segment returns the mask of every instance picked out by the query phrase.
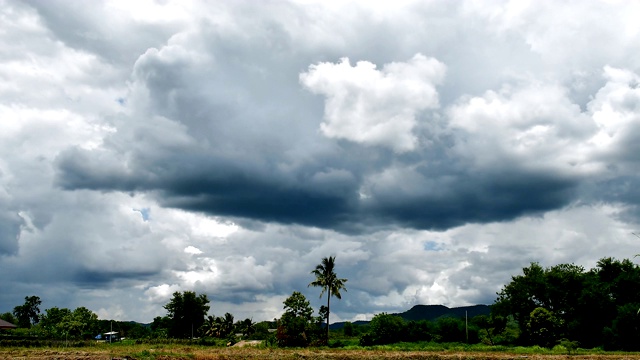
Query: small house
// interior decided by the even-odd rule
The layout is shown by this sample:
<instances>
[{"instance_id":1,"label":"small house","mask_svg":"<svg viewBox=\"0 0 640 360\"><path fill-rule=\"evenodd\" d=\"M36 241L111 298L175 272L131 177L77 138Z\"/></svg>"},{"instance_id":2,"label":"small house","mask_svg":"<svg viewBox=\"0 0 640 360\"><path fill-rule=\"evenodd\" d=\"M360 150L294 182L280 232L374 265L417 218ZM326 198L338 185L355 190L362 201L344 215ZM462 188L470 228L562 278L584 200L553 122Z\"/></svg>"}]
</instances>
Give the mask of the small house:
<instances>
[{"instance_id":1,"label":"small house","mask_svg":"<svg viewBox=\"0 0 640 360\"><path fill-rule=\"evenodd\" d=\"M0 329L13 329L17 328L17 326L2 319L0 319Z\"/></svg>"},{"instance_id":2,"label":"small house","mask_svg":"<svg viewBox=\"0 0 640 360\"><path fill-rule=\"evenodd\" d=\"M94 338L99 341L110 342L115 342L120 340L121 339L117 336L118 332L116 332L110 331L112 332L108 332L101 334L99 334Z\"/></svg>"}]
</instances>

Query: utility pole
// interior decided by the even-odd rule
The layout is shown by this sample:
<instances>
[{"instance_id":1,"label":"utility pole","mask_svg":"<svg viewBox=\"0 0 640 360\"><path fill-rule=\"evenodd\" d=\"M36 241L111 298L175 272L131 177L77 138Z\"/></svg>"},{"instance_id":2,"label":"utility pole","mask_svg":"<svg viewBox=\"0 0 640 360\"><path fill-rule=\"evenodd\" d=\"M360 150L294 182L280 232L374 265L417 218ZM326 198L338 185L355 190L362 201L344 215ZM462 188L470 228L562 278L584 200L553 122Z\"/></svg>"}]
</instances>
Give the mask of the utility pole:
<instances>
[{"instance_id":1,"label":"utility pole","mask_svg":"<svg viewBox=\"0 0 640 360\"><path fill-rule=\"evenodd\" d=\"M466 339L467 345L469 342L468 325L468 311L465 310L465 325Z\"/></svg>"}]
</instances>

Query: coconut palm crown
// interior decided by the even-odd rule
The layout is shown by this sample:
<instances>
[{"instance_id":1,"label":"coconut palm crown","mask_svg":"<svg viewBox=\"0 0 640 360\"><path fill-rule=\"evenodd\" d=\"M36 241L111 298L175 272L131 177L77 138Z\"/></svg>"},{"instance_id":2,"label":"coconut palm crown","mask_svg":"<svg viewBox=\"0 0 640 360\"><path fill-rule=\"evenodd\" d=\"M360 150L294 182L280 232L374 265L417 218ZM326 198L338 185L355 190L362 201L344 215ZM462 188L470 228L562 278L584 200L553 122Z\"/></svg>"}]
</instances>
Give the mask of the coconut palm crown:
<instances>
[{"instance_id":1,"label":"coconut palm crown","mask_svg":"<svg viewBox=\"0 0 640 360\"><path fill-rule=\"evenodd\" d=\"M347 291L345 285L347 279L338 278L334 270L335 268L335 256L322 259L321 263L317 265L315 269L311 273L317 278L307 286L321 287L322 289L320 295L321 298L326 291L328 293L327 302L326 331L327 329L326 341L328 344L329 334L329 326L330 300L331 296L334 296L341 300L341 290Z\"/></svg>"}]
</instances>

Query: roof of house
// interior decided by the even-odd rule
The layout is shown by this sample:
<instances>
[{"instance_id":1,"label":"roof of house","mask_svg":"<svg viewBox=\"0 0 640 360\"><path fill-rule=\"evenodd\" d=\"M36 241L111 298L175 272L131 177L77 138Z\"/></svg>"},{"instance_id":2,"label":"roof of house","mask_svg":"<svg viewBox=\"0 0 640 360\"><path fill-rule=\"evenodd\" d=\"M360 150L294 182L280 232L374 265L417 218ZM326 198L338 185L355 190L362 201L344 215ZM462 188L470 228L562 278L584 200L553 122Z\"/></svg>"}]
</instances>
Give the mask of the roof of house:
<instances>
[{"instance_id":1,"label":"roof of house","mask_svg":"<svg viewBox=\"0 0 640 360\"><path fill-rule=\"evenodd\" d=\"M6 321L2 319L0 319L0 329L15 328L17 328L17 326Z\"/></svg>"}]
</instances>

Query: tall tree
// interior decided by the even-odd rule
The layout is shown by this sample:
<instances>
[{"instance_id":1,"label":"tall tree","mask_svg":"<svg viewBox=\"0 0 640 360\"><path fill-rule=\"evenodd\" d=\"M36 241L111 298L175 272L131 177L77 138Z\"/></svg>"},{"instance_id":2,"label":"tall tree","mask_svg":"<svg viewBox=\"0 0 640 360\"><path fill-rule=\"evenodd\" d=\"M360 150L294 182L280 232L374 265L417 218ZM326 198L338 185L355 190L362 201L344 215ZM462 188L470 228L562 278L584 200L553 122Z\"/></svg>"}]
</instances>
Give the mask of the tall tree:
<instances>
[{"instance_id":1,"label":"tall tree","mask_svg":"<svg viewBox=\"0 0 640 360\"><path fill-rule=\"evenodd\" d=\"M239 328L244 336L246 337L251 335L256 332L255 331L255 324L250 317L245 319L239 323Z\"/></svg>"},{"instance_id":2,"label":"tall tree","mask_svg":"<svg viewBox=\"0 0 640 360\"><path fill-rule=\"evenodd\" d=\"M98 322L98 316L90 310L85 307L78 307L69 314L64 317L60 326L69 337L78 338L91 339L99 329L97 328Z\"/></svg>"},{"instance_id":3,"label":"tall tree","mask_svg":"<svg viewBox=\"0 0 640 360\"><path fill-rule=\"evenodd\" d=\"M313 310L305 296L299 292L295 291L284 302L284 309L285 311L280 320L278 326L277 338L279 346L293 346L300 347L309 345L315 337L313 318Z\"/></svg>"},{"instance_id":4,"label":"tall tree","mask_svg":"<svg viewBox=\"0 0 640 360\"><path fill-rule=\"evenodd\" d=\"M220 319L222 336L225 337L232 335L233 335L234 329L234 317L231 313L227 313Z\"/></svg>"},{"instance_id":5,"label":"tall tree","mask_svg":"<svg viewBox=\"0 0 640 360\"><path fill-rule=\"evenodd\" d=\"M40 315L40 319L39 326L46 332L47 336L55 338L64 338L65 333L64 331L63 324L65 319L71 316L72 313L70 309L64 308L53 307L45 310L45 313Z\"/></svg>"},{"instance_id":6,"label":"tall tree","mask_svg":"<svg viewBox=\"0 0 640 360\"><path fill-rule=\"evenodd\" d=\"M169 336L177 338L187 338L192 336L201 328L205 321L205 317L209 309L209 300L205 294L198 295L194 292L186 291L182 293L175 292L170 302L163 307L168 311L168 316L170 320Z\"/></svg>"},{"instance_id":7,"label":"tall tree","mask_svg":"<svg viewBox=\"0 0 640 360\"><path fill-rule=\"evenodd\" d=\"M311 273L317 278L307 286L321 287L322 289L320 297L327 291L326 332L326 342L328 345L329 335L330 300L332 295L341 300L341 290L347 291L345 285L347 279L338 278L334 270L335 268L335 256L322 259L321 263L317 265L315 269Z\"/></svg>"},{"instance_id":8,"label":"tall tree","mask_svg":"<svg viewBox=\"0 0 640 360\"><path fill-rule=\"evenodd\" d=\"M220 328L219 323L215 315L208 315L200 330L201 334L205 336L212 337L219 337L220 333Z\"/></svg>"},{"instance_id":9,"label":"tall tree","mask_svg":"<svg viewBox=\"0 0 640 360\"><path fill-rule=\"evenodd\" d=\"M32 324L38 323L40 311L39 307L42 302L38 296L26 296L24 305L16 306L13 311L14 316L18 319L18 326L24 328L30 328Z\"/></svg>"}]
</instances>

